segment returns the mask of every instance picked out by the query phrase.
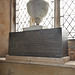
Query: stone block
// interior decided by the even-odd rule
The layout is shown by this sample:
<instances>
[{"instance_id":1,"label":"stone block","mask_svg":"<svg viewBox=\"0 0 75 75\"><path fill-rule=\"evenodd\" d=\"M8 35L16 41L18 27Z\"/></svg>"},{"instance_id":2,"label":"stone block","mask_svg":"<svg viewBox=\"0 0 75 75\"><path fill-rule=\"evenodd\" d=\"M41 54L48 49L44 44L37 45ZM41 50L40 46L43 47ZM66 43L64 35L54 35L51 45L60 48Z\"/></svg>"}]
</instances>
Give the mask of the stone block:
<instances>
[{"instance_id":1,"label":"stone block","mask_svg":"<svg viewBox=\"0 0 75 75\"><path fill-rule=\"evenodd\" d=\"M38 25L33 25L35 26L26 27L28 28L23 28L23 31L35 30L43 29L43 27Z\"/></svg>"},{"instance_id":2,"label":"stone block","mask_svg":"<svg viewBox=\"0 0 75 75\"><path fill-rule=\"evenodd\" d=\"M28 56L43 57L59 57L57 58L63 57L68 55L68 45L66 31L65 31L61 28L53 28L51 29L45 29L35 30L20 32L16 32L10 33L9 40L9 55L20 56Z\"/></svg>"}]
</instances>

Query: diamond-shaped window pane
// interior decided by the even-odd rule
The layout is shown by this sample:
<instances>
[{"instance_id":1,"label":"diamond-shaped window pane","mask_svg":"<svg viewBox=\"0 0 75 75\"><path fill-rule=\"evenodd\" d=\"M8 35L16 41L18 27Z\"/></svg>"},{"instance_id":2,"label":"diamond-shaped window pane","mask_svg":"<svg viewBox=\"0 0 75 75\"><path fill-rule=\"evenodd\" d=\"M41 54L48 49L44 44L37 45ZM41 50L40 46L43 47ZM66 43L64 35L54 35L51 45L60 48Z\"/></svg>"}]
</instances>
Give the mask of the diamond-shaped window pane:
<instances>
[{"instance_id":1,"label":"diamond-shaped window pane","mask_svg":"<svg viewBox=\"0 0 75 75\"><path fill-rule=\"evenodd\" d=\"M17 32L22 31L23 31L23 28L31 26L30 25L30 17L27 11L27 2L30 0L16 0L16 30ZM46 16L40 24L41 25L46 26L48 28L53 28L54 26L54 17L53 19L54 15L54 0L44 0L48 2L49 2L49 10Z\"/></svg>"},{"instance_id":2,"label":"diamond-shaped window pane","mask_svg":"<svg viewBox=\"0 0 75 75\"><path fill-rule=\"evenodd\" d=\"M61 27L63 25L63 27L67 30L68 34L66 35L68 35L68 39L75 39L75 9L74 11L75 7L75 0L61 0L60 3L61 3L60 7L62 7L60 11L61 15L59 15L63 17L63 24L61 24ZM63 11L63 16L62 14ZM62 9L62 13L61 11ZM62 6L62 4L63 4L63 5ZM61 20L61 22L62 22L62 21Z\"/></svg>"}]
</instances>

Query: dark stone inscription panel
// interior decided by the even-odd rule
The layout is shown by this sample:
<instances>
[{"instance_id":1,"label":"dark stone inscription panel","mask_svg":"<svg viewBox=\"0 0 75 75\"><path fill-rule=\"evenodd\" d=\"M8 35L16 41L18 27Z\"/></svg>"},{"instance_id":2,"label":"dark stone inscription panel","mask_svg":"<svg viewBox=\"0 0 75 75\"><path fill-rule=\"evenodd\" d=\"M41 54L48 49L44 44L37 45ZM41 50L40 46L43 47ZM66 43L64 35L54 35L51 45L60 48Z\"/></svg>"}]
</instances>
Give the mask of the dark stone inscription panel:
<instances>
[{"instance_id":1,"label":"dark stone inscription panel","mask_svg":"<svg viewBox=\"0 0 75 75\"><path fill-rule=\"evenodd\" d=\"M52 29L48 29L34 30L30 31L18 32L10 33L9 40L9 55L25 56L31 56L46 57L62 57L67 55L68 54L67 47L68 47L67 42L67 37L66 32L63 32L62 28L54 28Z\"/></svg>"}]
</instances>

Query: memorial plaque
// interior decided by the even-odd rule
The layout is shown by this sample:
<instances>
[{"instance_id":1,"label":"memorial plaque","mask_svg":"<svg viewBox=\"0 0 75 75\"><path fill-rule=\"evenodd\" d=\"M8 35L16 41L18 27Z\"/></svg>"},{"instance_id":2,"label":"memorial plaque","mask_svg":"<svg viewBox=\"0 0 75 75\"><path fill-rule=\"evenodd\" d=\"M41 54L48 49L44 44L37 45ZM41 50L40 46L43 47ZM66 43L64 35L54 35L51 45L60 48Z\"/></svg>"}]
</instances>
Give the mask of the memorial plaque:
<instances>
[{"instance_id":1,"label":"memorial plaque","mask_svg":"<svg viewBox=\"0 0 75 75\"><path fill-rule=\"evenodd\" d=\"M65 31L61 28L55 28L51 29L45 29L35 30L20 32L14 32L12 33L11 31L9 38L9 55L22 56L29 56L44 57L59 57L57 58L63 57L68 55L68 49L67 36Z\"/></svg>"}]
</instances>

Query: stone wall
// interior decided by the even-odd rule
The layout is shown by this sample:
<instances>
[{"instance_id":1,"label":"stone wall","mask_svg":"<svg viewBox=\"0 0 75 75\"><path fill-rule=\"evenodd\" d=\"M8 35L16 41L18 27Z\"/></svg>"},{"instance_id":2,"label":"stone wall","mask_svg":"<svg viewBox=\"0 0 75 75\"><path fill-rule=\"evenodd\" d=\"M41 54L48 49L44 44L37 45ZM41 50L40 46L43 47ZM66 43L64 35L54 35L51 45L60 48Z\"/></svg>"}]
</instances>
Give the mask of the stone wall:
<instances>
[{"instance_id":1,"label":"stone wall","mask_svg":"<svg viewBox=\"0 0 75 75\"><path fill-rule=\"evenodd\" d=\"M0 0L0 57L3 56L5 56L8 52L8 42L9 38L10 26L10 0Z\"/></svg>"},{"instance_id":2,"label":"stone wall","mask_svg":"<svg viewBox=\"0 0 75 75\"><path fill-rule=\"evenodd\" d=\"M68 51L69 49L68 53L69 51L69 55L71 59L71 60L75 60L75 40L69 40L68 43Z\"/></svg>"},{"instance_id":3,"label":"stone wall","mask_svg":"<svg viewBox=\"0 0 75 75\"><path fill-rule=\"evenodd\" d=\"M75 68L71 68L61 67L52 66L46 65L38 65L34 64L36 65L32 64L26 64L12 63L0 63L0 75L75 75Z\"/></svg>"}]
</instances>

